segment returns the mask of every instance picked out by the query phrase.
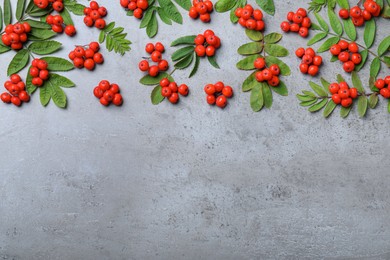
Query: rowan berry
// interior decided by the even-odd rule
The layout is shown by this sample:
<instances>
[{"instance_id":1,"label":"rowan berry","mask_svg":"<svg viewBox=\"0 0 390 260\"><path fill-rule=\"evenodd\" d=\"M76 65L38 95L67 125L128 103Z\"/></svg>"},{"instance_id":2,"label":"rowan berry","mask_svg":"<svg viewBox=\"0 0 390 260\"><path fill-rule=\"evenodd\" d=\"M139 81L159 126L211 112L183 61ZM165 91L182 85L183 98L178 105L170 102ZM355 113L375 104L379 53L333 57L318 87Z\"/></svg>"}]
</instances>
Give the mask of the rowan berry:
<instances>
[{"instance_id":1,"label":"rowan berry","mask_svg":"<svg viewBox=\"0 0 390 260\"><path fill-rule=\"evenodd\" d=\"M361 55L358 53L353 53L351 56L351 61L355 64L357 65L361 63L362 59Z\"/></svg>"},{"instance_id":2,"label":"rowan berry","mask_svg":"<svg viewBox=\"0 0 390 260\"><path fill-rule=\"evenodd\" d=\"M302 58L302 63L309 65L312 64L313 60L313 57L310 55L305 54Z\"/></svg>"},{"instance_id":3,"label":"rowan berry","mask_svg":"<svg viewBox=\"0 0 390 260\"><path fill-rule=\"evenodd\" d=\"M161 61L162 57L162 56L161 52L157 51L153 51L153 53L151 55L151 59L153 62L157 62Z\"/></svg>"},{"instance_id":4,"label":"rowan berry","mask_svg":"<svg viewBox=\"0 0 390 260\"><path fill-rule=\"evenodd\" d=\"M163 78L160 82L160 86L163 87L168 87L170 83L169 79L165 78Z\"/></svg>"},{"instance_id":5,"label":"rowan berry","mask_svg":"<svg viewBox=\"0 0 390 260\"><path fill-rule=\"evenodd\" d=\"M308 69L308 74L312 76L313 76L317 75L319 70L318 66L314 65L310 65Z\"/></svg>"},{"instance_id":6,"label":"rowan berry","mask_svg":"<svg viewBox=\"0 0 390 260\"><path fill-rule=\"evenodd\" d=\"M11 103L11 98L12 98L10 94L8 93L2 93L0 97L3 102L6 103Z\"/></svg>"},{"instance_id":7,"label":"rowan berry","mask_svg":"<svg viewBox=\"0 0 390 260\"><path fill-rule=\"evenodd\" d=\"M89 70L93 70L95 67L95 63L93 59L89 58L85 60L84 63L84 67Z\"/></svg>"},{"instance_id":8,"label":"rowan berry","mask_svg":"<svg viewBox=\"0 0 390 260\"><path fill-rule=\"evenodd\" d=\"M216 97L213 95L207 95L206 100L209 105L214 105L216 101Z\"/></svg>"},{"instance_id":9,"label":"rowan berry","mask_svg":"<svg viewBox=\"0 0 390 260\"><path fill-rule=\"evenodd\" d=\"M308 73L309 65L304 63L301 63L299 67L301 72L304 74L307 74Z\"/></svg>"},{"instance_id":10,"label":"rowan berry","mask_svg":"<svg viewBox=\"0 0 390 260\"><path fill-rule=\"evenodd\" d=\"M206 50L205 46L201 45L198 45L195 47L195 51L198 56L203 57L206 55Z\"/></svg>"},{"instance_id":11,"label":"rowan berry","mask_svg":"<svg viewBox=\"0 0 390 260\"><path fill-rule=\"evenodd\" d=\"M39 74L39 78L40 78L44 81L48 79L49 77L49 71L47 70L40 70Z\"/></svg>"},{"instance_id":12,"label":"rowan berry","mask_svg":"<svg viewBox=\"0 0 390 260\"><path fill-rule=\"evenodd\" d=\"M376 80L375 84L374 84L376 88L380 89L384 88L386 84L385 81L386 80L381 79L377 79L379 80Z\"/></svg>"},{"instance_id":13,"label":"rowan berry","mask_svg":"<svg viewBox=\"0 0 390 260\"><path fill-rule=\"evenodd\" d=\"M301 27L299 30L299 34L300 36L305 38L306 37L308 36L308 29L305 27Z\"/></svg>"},{"instance_id":14,"label":"rowan berry","mask_svg":"<svg viewBox=\"0 0 390 260\"><path fill-rule=\"evenodd\" d=\"M210 56L214 56L215 54L215 47L210 45L206 47L206 55L210 57Z\"/></svg>"},{"instance_id":15,"label":"rowan berry","mask_svg":"<svg viewBox=\"0 0 390 260\"><path fill-rule=\"evenodd\" d=\"M73 63L75 67L80 69L84 67L84 59L79 57L75 57L73 61Z\"/></svg>"},{"instance_id":16,"label":"rowan berry","mask_svg":"<svg viewBox=\"0 0 390 260\"><path fill-rule=\"evenodd\" d=\"M233 89L229 86L225 86L222 90L222 95L223 95L228 98L232 97L233 95Z\"/></svg>"},{"instance_id":17,"label":"rowan berry","mask_svg":"<svg viewBox=\"0 0 390 260\"><path fill-rule=\"evenodd\" d=\"M313 65L320 66L322 63L322 57L320 56L314 56L313 61Z\"/></svg>"},{"instance_id":18,"label":"rowan berry","mask_svg":"<svg viewBox=\"0 0 390 260\"><path fill-rule=\"evenodd\" d=\"M349 17L349 11L346 9L340 9L339 14L339 16L343 19L348 19Z\"/></svg>"},{"instance_id":19,"label":"rowan berry","mask_svg":"<svg viewBox=\"0 0 390 260\"><path fill-rule=\"evenodd\" d=\"M332 97L333 102L336 104L340 104L342 99L341 98L338 94L333 94Z\"/></svg>"},{"instance_id":20,"label":"rowan berry","mask_svg":"<svg viewBox=\"0 0 390 260\"><path fill-rule=\"evenodd\" d=\"M348 42L344 40L340 40L338 43L339 47L340 45L341 50L345 50L348 49L349 45L349 44Z\"/></svg>"},{"instance_id":21,"label":"rowan berry","mask_svg":"<svg viewBox=\"0 0 390 260\"><path fill-rule=\"evenodd\" d=\"M350 9L350 16L354 18L358 18L361 17L362 13L362 9L361 11L360 7L356 6Z\"/></svg>"},{"instance_id":22,"label":"rowan berry","mask_svg":"<svg viewBox=\"0 0 390 260\"><path fill-rule=\"evenodd\" d=\"M224 87L225 86L223 82L220 81L214 84L214 85L216 92L221 92Z\"/></svg>"},{"instance_id":23,"label":"rowan berry","mask_svg":"<svg viewBox=\"0 0 390 260\"><path fill-rule=\"evenodd\" d=\"M264 69L262 72L264 80L269 81L267 80L271 80L273 76L272 72L268 69Z\"/></svg>"},{"instance_id":24,"label":"rowan berry","mask_svg":"<svg viewBox=\"0 0 390 260\"><path fill-rule=\"evenodd\" d=\"M343 107L347 108L351 106L353 102L352 98L345 98L347 99L342 99L341 104Z\"/></svg>"},{"instance_id":25,"label":"rowan berry","mask_svg":"<svg viewBox=\"0 0 390 260\"><path fill-rule=\"evenodd\" d=\"M103 97L100 98L100 103L105 106L108 106L110 102Z\"/></svg>"},{"instance_id":26,"label":"rowan berry","mask_svg":"<svg viewBox=\"0 0 390 260\"><path fill-rule=\"evenodd\" d=\"M227 98L223 95L219 96L218 96L216 100L216 105L221 108L222 108L226 107L227 103Z\"/></svg>"},{"instance_id":27,"label":"rowan berry","mask_svg":"<svg viewBox=\"0 0 390 260\"><path fill-rule=\"evenodd\" d=\"M387 99L390 98L390 89L388 88L384 88L380 90L380 94L385 98Z\"/></svg>"},{"instance_id":28,"label":"rowan berry","mask_svg":"<svg viewBox=\"0 0 390 260\"><path fill-rule=\"evenodd\" d=\"M156 77L159 73L159 69L157 65L152 65L154 66L150 66L149 71L149 75L153 77Z\"/></svg>"},{"instance_id":29,"label":"rowan berry","mask_svg":"<svg viewBox=\"0 0 390 260\"><path fill-rule=\"evenodd\" d=\"M215 86L212 84L207 84L204 88L205 93L209 95L214 95L214 94L216 91Z\"/></svg>"},{"instance_id":30,"label":"rowan berry","mask_svg":"<svg viewBox=\"0 0 390 260\"><path fill-rule=\"evenodd\" d=\"M185 84L181 84L178 89L179 94L183 96L187 96L189 92L189 89L187 85Z\"/></svg>"},{"instance_id":31,"label":"rowan berry","mask_svg":"<svg viewBox=\"0 0 390 260\"><path fill-rule=\"evenodd\" d=\"M385 82L385 84L389 85L390 83L390 76L386 76L384 80Z\"/></svg>"},{"instance_id":32,"label":"rowan berry","mask_svg":"<svg viewBox=\"0 0 390 260\"><path fill-rule=\"evenodd\" d=\"M113 104L117 106L121 106L123 103L123 98L121 94L117 93L114 96L114 97L112 101Z\"/></svg>"},{"instance_id":33,"label":"rowan berry","mask_svg":"<svg viewBox=\"0 0 390 260\"><path fill-rule=\"evenodd\" d=\"M89 49L93 50L95 53L99 51L100 50L100 46L98 42L91 42L89 45Z\"/></svg>"},{"instance_id":34,"label":"rowan berry","mask_svg":"<svg viewBox=\"0 0 390 260\"><path fill-rule=\"evenodd\" d=\"M350 56L348 52L346 51L341 52L338 56L338 59L343 62L345 62L349 61L349 56Z\"/></svg>"},{"instance_id":35,"label":"rowan berry","mask_svg":"<svg viewBox=\"0 0 390 260\"><path fill-rule=\"evenodd\" d=\"M99 82L98 87L105 92L105 91L109 90L111 86L109 81L105 80L103 80Z\"/></svg>"},{"instance_id":36,"label":"rowan berry","mask_svg":"<svg viewBox=\"0 0 390 260\"><path fill-rule=\"evenodd\" d=\"M99 99L103 97L104 91L99 87L95 87L93 92L96 98L100 98Z\"/></svg>"},{"instance_id":37,"label":"rowan berry","mask_svg":"<svg viewBox=\"0 0 390 260\"><path fill-rule=\"evenodd\" d=\"M277 76L273 76L272 79L267 81L269 85L273 87L277 87L279 85L280 81L278 77Z\"/></svg>"},{"instance_id":38,"label":"rowan berry","mask_svg":"<svg viewBox=\"0 0 390 260\"><path fill-rule=\"evenodd\" d=\"M69 36L74 36L76 34L76 30L74 26L72 25L67 25L65 28L65 33Z\"/></svg>"},{"instance_id":39,"label":"rowan berry","mask_svg":"<svg viewBox=\"0 0 390 260\"><path fill-rule=\"evenodd\" d=\"M276 64L274 64L269 67L269 68L273 75L278 76L280 73L280 67Z\"/></svg>"},{"instance_id":40,"label":"rowan berry","mask_svg":"<svg viewBox=\"0 0 390 260\"><path fill-rule=\"evenodd\" d=\"M358 90L355 88L351 88L350 91L350 96L353 100L354 99L358 97Z\"/></svg>"},{"instance_id":41,"label":"rowan berry","mask_svg":"<svg viewBox=\"0 0 390 260\"><path fill-rule=\"evenodd\" d=\"M20 106L22 102L21 102L20 98L16 96L12 96L11 98L11 102L16 106Z\"/></svg>"},{"instance_id":42,"label":"rowan berry","mask_svg":"<svg viewBox=\"0 0 390 260\"><path fill-rule=\"evenodd\" d=\"M282 31L287 32L291 31L290 30L290 25L287 21L283 21L285 22L282 22L280 26L282 30Z\"/></svg>"},{"instance_id":43,"label":"rowan berry","mask_svg":"<svg viewBox=\"0 0 390 260\"><path fill-rule=\"evenodd\" d=\"M341 49L340 45L336 44L334 45L332 45L330 49L331 54L335 56L339 55L341 53Z\"/></svg>"},{"instance_id":44,"label":"rowan berry","mask_svg":"<svg viewBox=\"0 0 390 260\"><path fill-rule=\"evenodd\" d=\"M257 58L254 62L254 67L257 69L262 69L264 68L266 64L264 58Z\"/></svg>"},{"instance_id":45,"label":"rowan berry","mask_svg":"<svg viewBox=\"0 0 390 260\"><path fill-rule=\"evenodd\" d=\"M30 97L26 91L21 91L18 95L19 99L24 102L28 102L30 101Z\"/></svg>"},{"instance_id":46,"label":"rowan berry","mask_svg":"<svg viewBox=\"0 0 390 260\"><path fill-rule=\"evenodd\" d=\"M179 92L178 91L178 87L176 82L170 82L168 86L173 93Z\"/></svg>"},{"instance_id":47,"label":"rowan berry","mask_svg":"<svg viewBox=\"0 0 390 260\"><path fill-rule=\"evenodd\" d=\"M350 73L351 72L355 69L355 65L352 61L348 61L344 63L343 68L346 72Z\"/></svg>"}]
</instances>

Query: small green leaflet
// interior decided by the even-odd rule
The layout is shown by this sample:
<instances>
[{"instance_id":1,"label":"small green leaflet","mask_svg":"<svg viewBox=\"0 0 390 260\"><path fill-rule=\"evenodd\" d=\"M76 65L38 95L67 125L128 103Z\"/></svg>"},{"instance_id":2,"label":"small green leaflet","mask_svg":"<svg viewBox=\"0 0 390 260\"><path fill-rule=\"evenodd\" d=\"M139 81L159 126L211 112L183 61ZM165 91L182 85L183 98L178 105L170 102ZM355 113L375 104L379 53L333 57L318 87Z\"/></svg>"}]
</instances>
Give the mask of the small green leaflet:
<instances>
[{"instance_id":1,"label":"small green leaflet","mask_svg":"<svg viewBox=\"0 0 390 260\"><path fill-rule=\"evenodd\" d=\"M11 61L8 67L7 74L9 76L13 74L17 73L27 66L27 65L29 61L29 54L28 50L24 49L20 49L22 50L18 51Z\"/></svg>"}]
</instances>

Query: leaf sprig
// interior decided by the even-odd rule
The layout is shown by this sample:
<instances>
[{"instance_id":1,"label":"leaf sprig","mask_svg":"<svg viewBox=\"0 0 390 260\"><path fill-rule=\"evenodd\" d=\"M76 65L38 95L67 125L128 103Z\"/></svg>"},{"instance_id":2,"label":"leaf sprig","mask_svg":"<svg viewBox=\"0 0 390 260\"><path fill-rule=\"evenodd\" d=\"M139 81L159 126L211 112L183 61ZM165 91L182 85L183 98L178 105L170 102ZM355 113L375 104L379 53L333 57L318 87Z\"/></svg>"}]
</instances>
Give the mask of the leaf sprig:
<instances>
[{"instance_id":1,"label":"leaf sprig","mask_svg":"<svg viewBox=\"0 0 390 260\"><path fill-rule=\"evenodd\" d=\"M277 57L286 57L289 53L287 49L277 43L282 39L282 35L278 33L271 33L265 36L260 32L246 29L246 34L251 40L251 42L244 44L238 48L238 53L246 57L239 61L236 65L238 69L242 70L253 71L242 84L242 90L245 92L251 91L250 104L253 111L258 112L264 108L262 107L271 108L273 103L273 97L272 92L284 96L288 96L288 91L287 87L283 81L280 81L279 86L275 87L271 87L265 82L257 82L255 75L257 71L254 66L254 62L257 58L262 57L264 58L268 67L276 63L280 68L280 75L287 76L291 74L289 66Z\"/></svg>"},{"instance_id":2,"label":"leaf sprig","mask_svg":"<svg viewBox=\"0 0 390 260\"><path fill-rule=\"evenodd\" d=\"M115 27L115 22L110 22L106 27L106 28L101 31L99 37L99 42L101 43L106 42L106 46L107 50L111 52L113 50L117 53L124 55L128 50L129 52L131 48L130 46L132 42L130 40L126 39L127 33L123 33L124 29L123 27Z\"/></svg>"}]
</instances>

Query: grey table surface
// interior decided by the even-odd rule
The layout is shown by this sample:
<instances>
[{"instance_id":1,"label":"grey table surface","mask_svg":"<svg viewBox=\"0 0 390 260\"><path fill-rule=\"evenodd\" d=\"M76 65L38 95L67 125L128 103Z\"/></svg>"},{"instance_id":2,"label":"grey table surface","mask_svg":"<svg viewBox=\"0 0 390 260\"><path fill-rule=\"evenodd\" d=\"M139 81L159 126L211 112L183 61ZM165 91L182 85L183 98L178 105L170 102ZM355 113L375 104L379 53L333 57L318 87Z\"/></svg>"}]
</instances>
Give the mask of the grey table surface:
<instances>
[{"instance_id":1,"label":"grey table surface","mask_svg":"<svg viewBox=\"0 0 390 260\"><path fill-rule=\"evenodd\" d=\"M189 70L175 72L176 81L191 86L191 94L176 106L164 102L158 106L151 105L149 97L151 89L137 83L142 75L137 68L145 44L150 41L135 19L126 15L119 5L108 0L101 1L109 10L108 21L114 20L125 29L133 43L131 52L122 57L104 50L105 63L93 72L75 70L65 74L78 84L75 89L65 89L70 103L66 110L57 109L52 103L46 109L39 104L39 95L35 94L30 103L18 108L0 103L0 259L390 259L390 217L389 128L390 119L384 101L364 119L358 118L356 111L345 121L336 115L325 121L320 114L311 114L299 106L294 94L308 88L309 77L298 74L299 60L292 53L307 42L295 34L286 35L281 43L288 48L292 55L286 59L293 72L292 76L284 78L291 93L288 97L276 97L272 109L253 114L249 105L249 94L241 92L240 85L248 73L236 70L235 64L241 57L236 53L237 47L248 41L242 28L231 24L228 14L212 14L212 24L191 21L183 10L185 24L170 26L160 24L159 34L153 41L161 41L168 47L170 42L179 36L199 33L210 27L220 36L224 45L216 54L222 69L218 70L203 62L197 75L188 80ZM225 110L209 107L204 100L203 85L222 80L234 87L235 95ZM107 79L121 86L125 102L122 107L102 107L92 95L92 88L102 79ZM75 44L84 44L98 39L98 30L84 28L81 17L76 17L79 33L73 39L63 36L57 38L65 45L60 55L65 57ZM277 11L274 17L266 16L267 32L280 31L279 26L288 11L307 6L307 1L275 1ZM320 75L331 81L340 70L340 64L329 62L329 54L325 53ZM0 65L0 82L6 81L6 68L11 55L2 55ZM379 21L378 41L390 33L389 21ZM367 83L368 72L367 68L360 74ZM174 48L167 48L166 57L173 52ZM390 71L385 68L381 76Z\"/></svg>"}]
</instances>

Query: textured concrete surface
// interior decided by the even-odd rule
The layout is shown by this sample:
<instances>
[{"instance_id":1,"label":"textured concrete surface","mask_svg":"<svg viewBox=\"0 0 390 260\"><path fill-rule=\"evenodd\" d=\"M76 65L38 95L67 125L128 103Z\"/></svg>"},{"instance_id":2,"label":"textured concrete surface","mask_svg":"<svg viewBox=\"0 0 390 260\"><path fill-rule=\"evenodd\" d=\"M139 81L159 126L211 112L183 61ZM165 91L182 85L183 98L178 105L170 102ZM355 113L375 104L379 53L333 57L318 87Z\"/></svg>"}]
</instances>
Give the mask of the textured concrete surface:
<instances>
[{"instance_id":1,"label":"textured concrete surface","mask_svg":"<svg viewBox=\"0 0 390 260\"><path fill-rule=\"evenodd\" d=\"M108 20L114 19L128 31L133 42L131 53L123 57L103 51L107 62L93 73L76 70L65 74L77 82L77 88L65 90L70 100L68 110L59 110L52 104L43 109L39 103L39 95L34 95L31 102L19 109L1 104L0 131L0 259L390 259L390 229L389 118L384 101L364 119L358 119L355 110L347 120L341 120L337 115L325 121L320 114L312 115L298 105L295 94L308 87L308 78L297 73L299 61L293 55L286 59L295 74L285 79L292 94L288 97L276 97L273 108L254 114L249 107L249 94L240 92L240 84L248 74L235 69L235 63L240 59L235 50L247 40L241 27L231 25L227 14L214 14L210 25L190 21L185 14L183 26L161 26L157 39L167 45L178 36L202 32L207 27L214 29L222 38L223 46L217 54L222 70L214 70L206 62L202 62L199 74L190 80L186 78L190 70L175 72L177 82L187 82L191 87L191 95L176 107L165 102L159 106L151 106L149 99L151 89L137 83L142 74L137 70L137 63L144 54L143 47L149 40L133 18L127 17L117 4L104 0L110 12ZM235 87L236 94L224 111L210 107L204 102L203 85L221 79ZM92 95L93 85L104 78L121 85L125 100L124 107L103 108ZM288 11L306 5L307 1L277 1L277 12L274 18L265 16L269 31L279 31L278 25ZM97 30L87 30L81 23L83 18L76 18L80 31L73 41L64 36L59 39L66 43L60 55L66 56L74 44L83 44L98 38ZM281 43L292 52L306 42L296 35L288 35ZM320 74L331 81L340 69L340 64L326 62ZM10 55L1 55L0 82L7 80L5 71ZM379 22L380 38L390 33L388 22ZM168 47L166 57L175 50ZM367 69L361 77L367 79Z\"/></svg>"}]
</instances>

